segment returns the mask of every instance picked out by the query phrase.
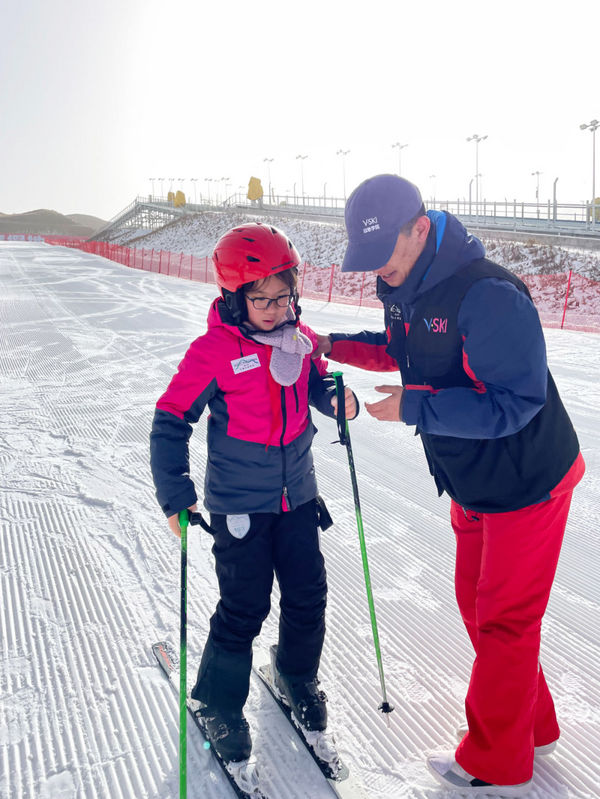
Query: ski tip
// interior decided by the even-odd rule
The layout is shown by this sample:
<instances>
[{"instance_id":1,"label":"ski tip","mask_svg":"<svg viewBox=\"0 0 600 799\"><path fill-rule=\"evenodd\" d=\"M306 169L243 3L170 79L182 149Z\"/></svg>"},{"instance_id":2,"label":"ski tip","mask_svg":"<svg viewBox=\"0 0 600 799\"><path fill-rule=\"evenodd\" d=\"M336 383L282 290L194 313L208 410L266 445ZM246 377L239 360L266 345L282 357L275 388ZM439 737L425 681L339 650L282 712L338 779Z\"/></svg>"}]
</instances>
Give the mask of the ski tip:
<instances>
[{"instance_id":1,"label":"ski tip","mask_svg":"<svg viewBox=\"0 0 600 799\"><path fill-rule=\"evenodd\" d=\"M167 670L175 670L176 666L176 654L171 644L166 641L160 641L152 644L152 652L160 664L166 666Z\"/></svg>"}]
</instances>

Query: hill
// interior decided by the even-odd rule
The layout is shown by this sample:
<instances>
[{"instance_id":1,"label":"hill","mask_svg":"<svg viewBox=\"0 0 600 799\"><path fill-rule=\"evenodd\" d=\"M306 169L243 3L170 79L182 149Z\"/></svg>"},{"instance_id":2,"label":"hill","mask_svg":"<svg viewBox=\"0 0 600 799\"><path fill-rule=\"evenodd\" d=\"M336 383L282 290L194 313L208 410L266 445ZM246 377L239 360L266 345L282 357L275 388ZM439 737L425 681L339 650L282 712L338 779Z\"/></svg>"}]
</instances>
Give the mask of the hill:
<instances>
[{"instance_id":1,"label":"hill","mask_svg":"<svg viewBox=\"0 0 600 799\"><path fill-rule=\"evenodd\" d=\"M89 237L106 223L97 217L81 214L64 215L50 209L39 209L17 214L8 214L0 213L0 233L15 234L54 234L59 235Z\"/></svg>"},{"instance_id":2,"label":"hill","mask_svg":"<svg viewBox=\"0 0 600 799\"><path fill-rule=\"evenodd\" d=\"M92 228L95 232L106 225L106 221L93 215L83 214L68 214L65 216L77 224Z\"/></svg>"}]
</instances>

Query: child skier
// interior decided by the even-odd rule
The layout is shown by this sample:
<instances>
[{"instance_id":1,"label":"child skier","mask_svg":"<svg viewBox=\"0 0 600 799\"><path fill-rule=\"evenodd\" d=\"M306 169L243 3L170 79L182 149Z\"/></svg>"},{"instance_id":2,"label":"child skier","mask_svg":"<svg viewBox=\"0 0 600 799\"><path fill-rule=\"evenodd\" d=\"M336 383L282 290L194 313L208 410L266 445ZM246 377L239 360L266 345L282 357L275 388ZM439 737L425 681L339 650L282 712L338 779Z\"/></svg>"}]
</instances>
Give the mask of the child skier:
<instances>
[{"instance_id":1,"label":"child skier","mask_svg":"<svg viewBox=\"0 0 600 799\"><path fill-rule=\"evenodd\" d=\"M312 330L299 321L297 285L298 252L283 232L260 222L235 227L219 238L212 257L221 296L210 307L207 332L193 342L157 406L151 436L151 463L157 498L173 532L179 536L178 512L186 508L195 509L197 497L189 471L188 439L205 406L209 407L204 505L208 509L220 595L192 693L213 746L226 762L248 759L252 743L243 710L249 691L253 641L268 613L274 572L281 591L276 684L298 720L308 730L326 729L326 696L318 687L317 674L325 631L326 575L317 530L331 521L317 491L311 447L314 431L308 403L329 416L335 416L335 389L322 358L310 359L318 341ZM359 407L351 389L346 389L345 404L347 419L355 418Z\"/></svg>"}]
</instances>

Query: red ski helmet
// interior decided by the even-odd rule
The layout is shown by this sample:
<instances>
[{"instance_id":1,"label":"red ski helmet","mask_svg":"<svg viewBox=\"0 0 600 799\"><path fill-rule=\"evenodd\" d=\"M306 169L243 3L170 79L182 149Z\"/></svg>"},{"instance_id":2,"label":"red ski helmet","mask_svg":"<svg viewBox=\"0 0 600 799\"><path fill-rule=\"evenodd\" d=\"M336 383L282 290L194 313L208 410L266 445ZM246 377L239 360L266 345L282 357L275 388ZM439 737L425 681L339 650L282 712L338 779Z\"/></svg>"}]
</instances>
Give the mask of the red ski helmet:
<instances>
[{"instance_id":1,"label":"red ski helmet","mask_svg":"<svg viewBox=\"0 0 600 799\"><path fill-rule=\"evenodd\" d=\"M300 262L299 253L286 235L279 229L261 222L244 224L234 228L222 235L215 246L212 257L217 284L221 290L222 296L226 299L227 292L235 292L244 284L265 278L282 271L298 266Z\"/></svg>"}]
</instances>

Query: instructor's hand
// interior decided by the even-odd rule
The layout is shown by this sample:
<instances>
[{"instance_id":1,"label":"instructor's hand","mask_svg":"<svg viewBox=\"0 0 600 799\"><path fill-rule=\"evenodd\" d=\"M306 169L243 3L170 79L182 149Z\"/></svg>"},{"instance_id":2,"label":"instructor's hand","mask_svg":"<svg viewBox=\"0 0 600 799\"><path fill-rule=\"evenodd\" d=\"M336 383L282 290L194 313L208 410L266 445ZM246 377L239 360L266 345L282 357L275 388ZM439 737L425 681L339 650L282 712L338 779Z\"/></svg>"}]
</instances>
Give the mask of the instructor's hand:
<instances>
[{"instance_id":1,"label":"instructor's hand","mask_svg":"<svg viewBox=\"0 0 600 799\"><path fill-rule=\"evenodd\" d=\"M167 517L167 521L169 526L171 530L176 537L181 538L181 531L179 523L179 513ZM197 503L188 508L188 510L193 511L197 511Z\"/></svg>"},{"instance_id":2,"label":"instructor's hand","mask_svg":"<svg viewBox=\"0 0 600 799\"><path fill-rule=\"evenodd\" d=\"M392 395L374 403L365 403L365 407L368 413L375 418L381 421L401 421L400 412L400 408L403 390L402 386L388 385L376 386L375 391Z\"/></svg>"},{"instance_id":3,"label":"instructor's hand","mask_svg":"<svg viewBox=\"0 0 600 799\"><path fill-rule=\"evenodd\" d=\"M312 354L312 359L317 358L323 355L327 355L331 352L332 346L331 340L329 336L321 335L317 334L317 340L318 342L317 347Z\"/></svg>"}]
</instances>

